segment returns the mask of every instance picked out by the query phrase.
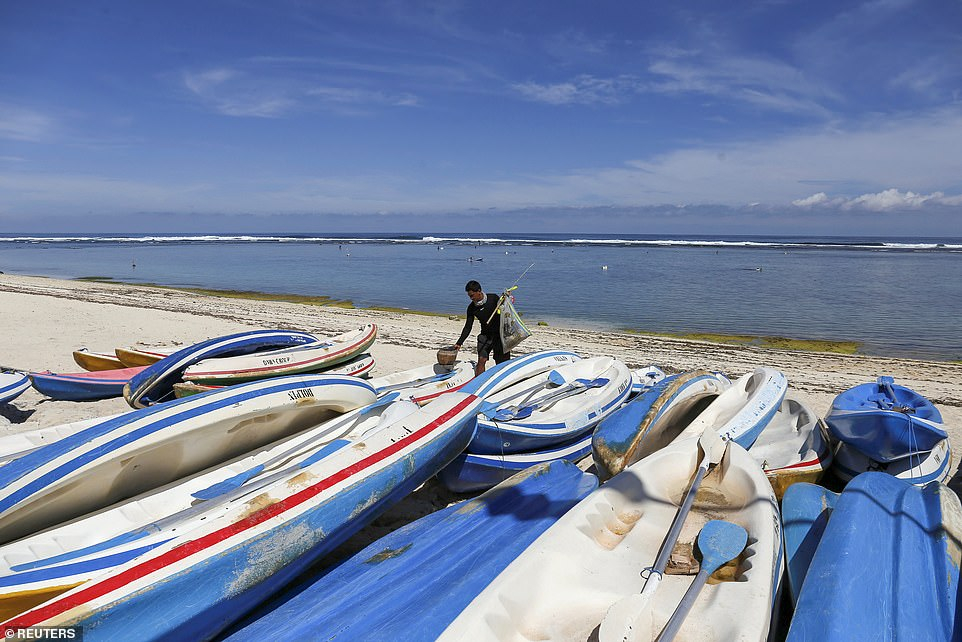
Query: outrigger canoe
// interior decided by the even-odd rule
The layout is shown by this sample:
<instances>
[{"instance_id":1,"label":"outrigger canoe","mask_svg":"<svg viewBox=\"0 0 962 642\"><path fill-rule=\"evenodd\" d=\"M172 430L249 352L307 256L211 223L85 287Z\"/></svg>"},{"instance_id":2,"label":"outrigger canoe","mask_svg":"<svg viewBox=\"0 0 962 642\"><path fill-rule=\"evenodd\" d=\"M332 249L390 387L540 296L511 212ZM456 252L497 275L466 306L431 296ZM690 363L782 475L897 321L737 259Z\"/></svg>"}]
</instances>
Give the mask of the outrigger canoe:
<instances>
[{"instance_id":1,"label":"outrigger canoe","mask_svg":"<svg viewBox=\"0 0 962 642\"><path fill-rule=\"evenodd\" d=\"M301 332L280 330L259 330L229 335L208 340L185 348L151 365L134 377L124 388L123 394L129 405L135 408L141 408L173 399L173 384L180 381L182 373L187 367L204 359L219 356L232 356L249 354L253 352L307 344L316 342L317 338L313 335Z\"/></svg>"},{"instance_id":2,"label":"outrigger canoe","mask_svg":"<svg viewBox=\"0 0 962 642\"><path fill-rule=\"evenodd\" d=\"M31 372L29 376L33 387L42 394L55 400L84 401L104 399L123 396L124 387L131 379L144 371L144 367L73 373Z\"/></svg>"},{"instance_id":3,"label":"outrigger canoe","mask_svg":"<svg viewBox=\"0 0 962 642\"><path fill-rule=\"evenodd\" d=\"M539 451L571 440L583 434L614 411L627 400L631 387L631 373L622 362L610 357L595 357L535 374L485 398L489 408L479 420L477 432L467 451L476 454L497 454Z\"/></svg>"},{"instance_id":4,"label":"outrigger canoe","mask_svg":"<svg viewBox=\"0 0 962 642\"><path fill-rule=\"evenodd\" d=\"M369 354L364 353L349 361L314 374L334 374L363 377L367 377L376 364L375 359ZM192 382L182 382L173 384L174 395L179 398L223 388L225 385L211 385Z\"/></svg>"},{"instance_id":5,"label":"outrigger canoe","mask_svg":"<svg viewBox=\"0 0 962 642\"><path fill-rule=\"evenodd\" d=\"M562 460L529 468L478 497L440 510L390 533L332 569L315 576L304 577L239 623L222 639L232 642L272 639L297 640L435 639L443 630L498 573L563 514L598 486L597 478Z\"/></svg>"},{"instance_id":6,"label":"outrigger canoe","mask_svg":"<svg viewBox=\"0 0 962 642\"><path fill-rule=\"evenodd\" d=\"M187 367L182 374L183 380L204 384L226 385L272 377L320 371L352 359L366 350L375 342L378 328L373 324L367 324L360 329L302 345L244 355L203 359Z\"/></svg>"},{"instance_id":7,"label":"outrigger canoe","mask_svg":"<svg viewBox=\"0 0 962 642\"><path fill-rule=\"evenodd\" d=\"M781 499L787 487L798 482L817 482L832 463L832 448L823 422L799 394L789 391L777 412L749 449L749 453L759 462L771 482L777 498Z\"/></svg>"},{"instance_id":8,"label":"outrigger canoe","mask_svg":"<svg viewBox=\"0 0 962 642\"><path fill-rule=\"evenodd\" d=\"M962 557L962 506L956 493L937 482L919 488L884 473L869 472L857 476L839 496L823 531L801 587L787 641L908 640L947 641L962 637L962 614L959 609L959 568Z\"/></svg>"},{"instance_id":9,"label":"outrigger canoe","mask_svg":"<svg viewBox=\"0 0 962 642\"><path fill-rule=\"evenodd\" d=\"M4 627L80 626L87 642L132 638L198 640L211 638L274 593L395 502L424 482L466 446L474 429L481 398L454 391L369 433L336 440L249 486L245 483L231 501L218 503L221 508L178 531L175 537L3 622Z\"/></svg>"},{"instance_id":10,"label":"outrigger canoe","mask_svg":"<svg viewBox=\"0 0 962 642\"><path fill-rule=\"evenodd\" d=\"M122 363L114 354L91 352L85 348L72 352L73 358L77 365L87 371L115 370L130 367Z\"/></svg>"},{"instance_id":11,"label":"outrigger canoe","mask_svg":"<svg viewBox=\"0 0 962 642\"><path fill-rule=\"evenodd\" d=\"M673 442L615 476L566 513L487 586L446 629L438 640L587 640L605 629L618 630L618 639L652 640L659 634L691 583L698 563L689 553L702 526L710 520L726 520L746 529L750 544L739 553L734 564L715 575L717 582L706 586L679 630L679 639L740 640L766 640L782 568L782 550L778 507L767 479L751 456L734 442L729 444L720 464L705 476L678 539L676 573L668 572L652 595L646 619L626 637L615 617L621 599L632 601L643 587L646 568L652 565L701 457L697 438Z\"/></svg>"},{"instance_id":12,"label":"outrigger canoe","mask_svg":"<svg viewBox=\"0 0 962 642\"><path fill-rule=\"evenodd\" d=\"M593 433L592 454L600 479L606 479L619 473L627 467L670 443L710 404L732 385L724 375L703 370L695 370L664 378L601 421Z\"/></svg>"},{"instance_id":13,"label":"outrigger canoe","mask_svg":"<svg viewBox=\"0 0 962 642\"><path fill-rule=\"evenodd\" d=\"M30 387L30 381L27 374L18 372L4 372L0 374L0 404L8 403L16 398Z\"/></svg>"},{"instance_id":14,"label":"outrigger canoe","mask_svg":"<svg viewBox=\"0 0 962 642\"><path fill-rule=\"evenodd\" d=\"M0 468L0 542L7 542L189 475L282 437L306 429L331 416L375 401L374 389L357 377L302 375L245 384L137 412L130 412L100 423L27 454Z\"/></svg>"}]
</instances>

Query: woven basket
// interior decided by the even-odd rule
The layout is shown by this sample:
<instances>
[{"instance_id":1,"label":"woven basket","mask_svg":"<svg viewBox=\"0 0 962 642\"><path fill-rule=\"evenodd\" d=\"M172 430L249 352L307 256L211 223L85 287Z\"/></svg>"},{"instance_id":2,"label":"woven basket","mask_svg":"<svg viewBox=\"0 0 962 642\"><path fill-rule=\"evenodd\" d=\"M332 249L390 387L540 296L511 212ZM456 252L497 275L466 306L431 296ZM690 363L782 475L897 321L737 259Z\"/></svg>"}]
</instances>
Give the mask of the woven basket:
<instances>
[{"instance_id":1,"label":"woven basket","mask_svg":"<svg viewBox=\"0 0 962 642\"><path fill-rule=\"evenodd\" d=\"M454 365L457 359L458 351L452 346L447 346L437 350L437 361L440 366L450 367Z\"/></svg>"}]
</instances>

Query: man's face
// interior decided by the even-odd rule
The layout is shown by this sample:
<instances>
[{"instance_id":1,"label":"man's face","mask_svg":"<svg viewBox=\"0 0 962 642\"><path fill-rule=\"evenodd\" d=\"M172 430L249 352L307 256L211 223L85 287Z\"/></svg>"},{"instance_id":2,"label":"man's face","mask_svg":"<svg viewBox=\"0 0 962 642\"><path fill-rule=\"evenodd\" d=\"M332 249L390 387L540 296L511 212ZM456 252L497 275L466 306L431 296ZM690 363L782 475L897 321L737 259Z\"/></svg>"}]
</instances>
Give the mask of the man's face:
<instances>
[{"instance_id":1,"label":"man's face","mask_svg":"<svg viewBox=\"0 0 962 642\"><path fill-rule=\"evenodd\" d=\"M469 298L470 298L472 302L477 303L484 299L484 295L482 291L468 291L467 294Z\"/></svg>"}]
</instances>

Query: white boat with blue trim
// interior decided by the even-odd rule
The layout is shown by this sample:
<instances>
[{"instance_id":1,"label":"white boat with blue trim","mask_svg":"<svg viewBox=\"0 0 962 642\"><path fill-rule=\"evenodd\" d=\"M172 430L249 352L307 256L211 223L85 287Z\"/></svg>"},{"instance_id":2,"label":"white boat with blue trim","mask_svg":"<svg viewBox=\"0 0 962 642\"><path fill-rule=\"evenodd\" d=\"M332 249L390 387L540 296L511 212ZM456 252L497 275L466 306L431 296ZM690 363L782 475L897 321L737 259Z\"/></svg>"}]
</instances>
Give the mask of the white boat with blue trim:
<instances>
[{"instance_id":1,"label":"white boat with blue trim","mask_svg":"<svg viewBox=\"0 0 962 642\"><path fill-rule=\"evenodd\" d=\"M373 402L376 398L373 387L356 377L325 375L300 375L244 384L180 400L154 408L118 415L29 453L0 468L0 542L6 542L71 519L178 479L315 425L335 415Z\"/></svg>"}]
</instances>

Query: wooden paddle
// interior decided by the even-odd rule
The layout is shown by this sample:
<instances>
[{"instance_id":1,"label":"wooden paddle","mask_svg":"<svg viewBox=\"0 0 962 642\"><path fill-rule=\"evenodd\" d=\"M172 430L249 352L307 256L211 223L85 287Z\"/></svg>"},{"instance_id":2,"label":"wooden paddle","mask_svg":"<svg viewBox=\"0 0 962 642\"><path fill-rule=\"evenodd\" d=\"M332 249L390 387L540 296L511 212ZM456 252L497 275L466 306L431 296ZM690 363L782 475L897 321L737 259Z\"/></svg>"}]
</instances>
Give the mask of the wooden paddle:
<instances>
[{"instance_id":1,"label":"wooden paddle","mask_svg":"<svg viewBox=\"0 0 962 642\"><path fill-rule=\"evenodd\" d=\"M601 624L599 634L601 640L631 640L638 634L646 639L651 628L651 597L660 585L670 554L674 547L702 480L710 468L718 464L724 456L729 442L722 439L717 431L710 427L704 430L698 441L698 446L702 454L700 465L679 509L674 518L653 566L647 569L649 574L641 593L634 594L620 600L611 606Z\"/></svg>"},{"instance_id":2,"label":"wooden paddle","mask_svg":"<svg viewBox=\"0 0 962 642\"><path fill-rule=\"evenodd\" d=\"M722 520L711 520L704 525L697 538L698 546L702 554L700 570L655 642L671 642L677 634L709 576L722 566L738 556L744 549L747 542L747 531L742 527Z\"/></svg>"}]
</instances>

